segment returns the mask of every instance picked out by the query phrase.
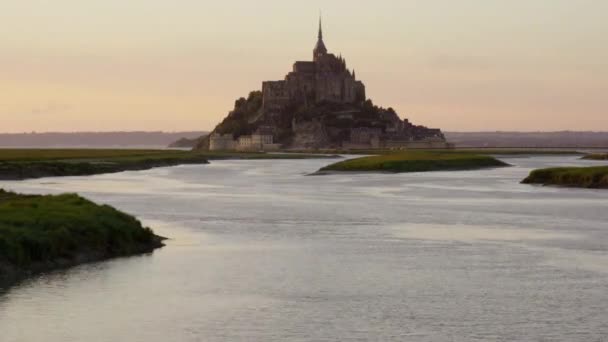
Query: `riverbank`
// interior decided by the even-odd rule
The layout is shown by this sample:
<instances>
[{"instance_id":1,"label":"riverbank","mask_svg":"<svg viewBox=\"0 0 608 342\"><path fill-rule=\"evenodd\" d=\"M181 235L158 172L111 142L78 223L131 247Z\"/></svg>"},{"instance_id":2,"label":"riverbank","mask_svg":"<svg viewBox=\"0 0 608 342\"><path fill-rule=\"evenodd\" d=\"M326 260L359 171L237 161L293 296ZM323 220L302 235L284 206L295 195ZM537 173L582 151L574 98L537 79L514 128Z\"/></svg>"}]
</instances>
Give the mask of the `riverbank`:
<instances>
[{"instance_id":1,"label":"riverbank","mask_svg":"<svg viewBox=\"0 0 608 342\"><path fill-rule=\"evenodd\" d=\"M312 153L361 155L382 155L409 152L460 153L467 153L483 155L504 155L508 156L531 155L556 156L561 155L584 155L584 153L574 149L562 149L540 148L452 148L448 149L408 149L404 150L388 149L355 149L351 150L341 149L329 149L307 150L289 150L290 153Z\"/></svg>"},{"instance_id":2,"label":"riverbank","mask_svg":"<svg viewBox=\"0 0 608 342\"><path fill-rule=\"evenodd\" d=\"M442 171L471 170L486 168L510 166L509 165L490 156L467 153L451 152L417 151L408 151L397 153L373 156L352 159L343 161L326 166L320 169L316 174L325 174L337 172L388 172L392 173L411 172Z\"/></svg>"},{"instance_id":3,"label":"riverbank","mask_svg":"<svg viewBox=\"0 0 608 342\"><path fill-rule=\"evenodd\" d=\"M163 238L155 235L151 229L143 226L140 221L107 205L99 205L74 194L52 195L24 195L0 190L0 286L9 284L32 275L43 272L116 257L148 253L163 246Z\"/></svg>"},{"instance_id":4,"label":"riverbank","mask_svg":"<svg viewBox=\"0 0 608 342\"><path fill-rule=\"evenodd\" d=\"M597 154L590 154L586 155L581 159L590 160L608 160L608 153L599 153Z\"/></svg>"},{"instance_id":5,"label":"riverbank","mask_svg":"<svg viewBox=\"0 0 608 342\"><path fill-rule=\"evenodd\" d=\"M206 152L202 153L189 151L161 150L81 149L0 149L0 180L19 180L48 177L73 176L82 176L129 171L147 170L153 168L192 164L208 164L210 160L239 159L297 159L338 157L333 156L306 154L238 152Z\"/></svg>"},{"instance_id":6,"label":"riverbank","mask_svg":"<svg viewBox=\"0 0 608 342\"><path fill-rule=\"evenodd\" d=\"M608 166L597 166L595 167L576 167L550 168L533 170L528 177L521 182L527 184L554 185L558 186L586 188L608 189Z\"/></svg>"}]
</instances>

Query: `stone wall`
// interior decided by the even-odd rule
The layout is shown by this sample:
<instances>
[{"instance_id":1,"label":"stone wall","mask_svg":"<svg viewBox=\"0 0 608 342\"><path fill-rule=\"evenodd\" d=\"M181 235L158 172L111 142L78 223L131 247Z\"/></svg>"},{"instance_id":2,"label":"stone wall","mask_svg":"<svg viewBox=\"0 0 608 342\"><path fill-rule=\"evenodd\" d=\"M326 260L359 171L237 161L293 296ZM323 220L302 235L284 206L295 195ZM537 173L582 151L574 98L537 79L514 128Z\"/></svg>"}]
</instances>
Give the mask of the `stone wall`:
<instances>
[{"instance_id":1,"label":"stone wall","mask_svg":"<svg viewBox=\"0 0 608 342\"><path fill-rule=\"evenodd\" d=\"M226 151L235 149L235 143L234 138L232 134L211 134L209 141L209 151Z\"/></svg>"},{"instance_id":2,"label":"stone wall","mask_svg":"<svg viewBox=\"0 0 608 342\"><path fill-rule=\"evenodd\" d=\"M273 136L265 134L253 134L253 135L240 136L236 145L236 149L240 151L257 151L276 150L279 148L273 142Z\"/></svg>"},{"instance_id":3,"label":"stone wall","mask_svg":"<svg viewBox=\"0 0 608 342\"><path fill-rule=\"evenodd\" d=\"M311 149L326 147L329 142L329 139L323 124L318 121L314 120L312 121L298 122L293 124L294 136L292 146L294 148Z\"/></svg>"},{"instance_id":4,"label":"stone wall","mask_svg":"<svg viewBox=\"0 0 608 342\"><path fill-rule=\"evenodd\" d=\"M290 95L288 91L286 81L267 81L263 83L262 87L263 97L263 109L272 111L274 110L279 111L290 102Z\"/></svg>"}]
</instances>

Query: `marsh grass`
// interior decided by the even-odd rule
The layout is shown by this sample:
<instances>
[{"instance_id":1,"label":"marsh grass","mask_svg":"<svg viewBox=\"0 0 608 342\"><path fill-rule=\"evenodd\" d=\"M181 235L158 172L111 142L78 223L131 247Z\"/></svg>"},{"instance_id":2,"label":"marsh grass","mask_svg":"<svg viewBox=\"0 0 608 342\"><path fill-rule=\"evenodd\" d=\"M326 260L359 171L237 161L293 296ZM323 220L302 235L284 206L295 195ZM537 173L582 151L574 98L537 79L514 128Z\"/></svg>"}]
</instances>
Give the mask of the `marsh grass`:
<instances>
[{"instance_id":1,"label":"marsh grass","mask_svg":"<svg viewBox=\"0 0 608 342\"><path fill-rule=\"evenodd\" d=\"M527 184L531 184L554 185L570 187L595 188L608 189L608 166L598 166L594 167L573 167L551 168L533 170L528 177L523 180L522 183Z\"/></svg>"},{"instance_id":2,"label":"marsh grass","mask_svg":"<svg viewBox=\"0 0 608 342\"><path fill-rule=\"evenodd\" d=\"M596 154L590 154L586 155L581 159L590 160L608 160L608 153L598 153Z\"/></svg>"},{"instance_id":3,"label":"marsh grass","mask_svg":"<svg viewBox=\"0 0 608 342\"><path fill-rule=\"evenodd\" d=\"M471 154L473 153L426 151L409 151L404 152L358 158L343 161L329 165L320 169L319 172L334 171L367 172L391 172L395 173L404 172L418 172L431 171L454 170L471 170L484 168L508 166L509 165L490 156Z\"/></svg>"},{"instance_id":4,"label":"marsh grass","mask_svg":"<svg viewBox=\"0 0 608 342\"><path fill-rule=\"evenodd\" d=\"M0 276L8 270L27 270L31 268L53 268L55 262L62 261L68 264L78 260L99 260L115 256L127 255L149 251L162 246L161 239L132 216L121 212L108 205L98 205L75 194L51 195L24 195L0 190Z\"/></svg>"},{"instance_id":5,"label":"marsh grass","mask_svg":"<svg viewBox=\"0 0 608 342\"><path fill-rule=\"evenodd\" d=\"M267 153L245 152L199 152L168 150L131 150L109 149L0 149L0 179L17 180L33 178L64 176L82 176L118 172L132 170L144 170L158 167L173 166L187 164L207 164L208 160L231 159L291 159L324 158L329 156L307 154Z\"/></svg>"}]
</instances>

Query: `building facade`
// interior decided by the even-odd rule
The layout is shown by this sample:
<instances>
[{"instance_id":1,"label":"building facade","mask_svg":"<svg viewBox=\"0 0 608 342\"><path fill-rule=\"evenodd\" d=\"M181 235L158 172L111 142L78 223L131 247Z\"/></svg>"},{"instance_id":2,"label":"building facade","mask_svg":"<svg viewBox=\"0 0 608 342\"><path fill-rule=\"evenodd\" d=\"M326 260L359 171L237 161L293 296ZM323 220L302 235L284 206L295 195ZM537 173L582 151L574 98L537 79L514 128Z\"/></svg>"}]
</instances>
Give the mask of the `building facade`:
<instances>
[{"instance_id":1,"label":"building facade","mask_svg":"<svg viewBox=\"0 0 608 342\"><path fill-rule=\"evenodd\" d=\"M286 75L285 80L263 82L262 86L263 98L263 109L267 112L279 111L289 104L316 103L325 101L343 103L354 103L364 101L366 97L364 84L356 79L355 71L347 68L345 58L328 53L324 42L321 21L319 21L318 39L314 49L312 61L298 61L294 63L292 71Z\"/></svg>"},{"instance_id":2,"label":"building facade","mask_svg":"<svg viewBox=\"0 0 608 342\"><path fill-rule=\"evenodd\" d=\"M209 138L209 150L214 151L225 151L234 150L236 146L233 134L222 134L212 133Z\"/></svg>"},{"instance_id":3,"label":"building facade","mask_svg":"<svg viewBox=\"0 0 608 342\"><path fill-rule=\"evenodd\" d=\"M274 144L272 133L259 131L250 135L242 135L236 140L232 134L211 134L209 138L209 151L230 151L234 150L241 151L259 152L264 151L274 151L279 150L280 144Z\"/></svg>"}]
</instances>

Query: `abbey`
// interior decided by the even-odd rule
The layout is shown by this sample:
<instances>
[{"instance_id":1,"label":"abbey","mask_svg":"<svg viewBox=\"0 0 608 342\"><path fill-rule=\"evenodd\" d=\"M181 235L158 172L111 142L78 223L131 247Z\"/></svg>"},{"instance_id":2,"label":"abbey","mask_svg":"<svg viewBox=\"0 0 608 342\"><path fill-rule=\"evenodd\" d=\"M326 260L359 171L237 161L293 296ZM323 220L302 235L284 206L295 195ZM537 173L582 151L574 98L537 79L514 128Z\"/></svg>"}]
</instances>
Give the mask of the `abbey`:
<instances>
[{"instance_id":1,"label":"abbey","mask_svg":"<svg viewBox=\"0 0 608 342\"><path fill-rule=\"evenodd\" d=\"M210 135L200 140L197 149L220 150L265 151L285 149L358 149L381 148L390 149L413 148L445 148L447 144L441 130L412 124L408 119L403 119L391 108L384 108L374 105L372 100L367 98L365 85L356 78L355 71L348 68L345 59L330 53L324 43L322 26L319 18L318 37L313 52L311 61L297 61L283 80L262 82L262 89L251 91L247 98L242 97L235 101L234 109L217 125Z\"/></svg>"},{"instance_id":2,"label":"abbey","mask_svg":"<svg viewBox=\"0 0 608 342\"><path fill-rule=\"evenodd\" d=\"M263 82L262 88L263 98L263 107L265 111L280 111L291 103L316 103L324 101L343 103L352 103L361 102L366 99L364 84L360 81L356 80L355 71L350 71L346 66L346 62L344 58L329 53L324 43L321 19L319 22L318 40L314 49L312 61L298 61L293 64L293 71L287 74L284 80Z\"/></svg>"}]
</instances>

